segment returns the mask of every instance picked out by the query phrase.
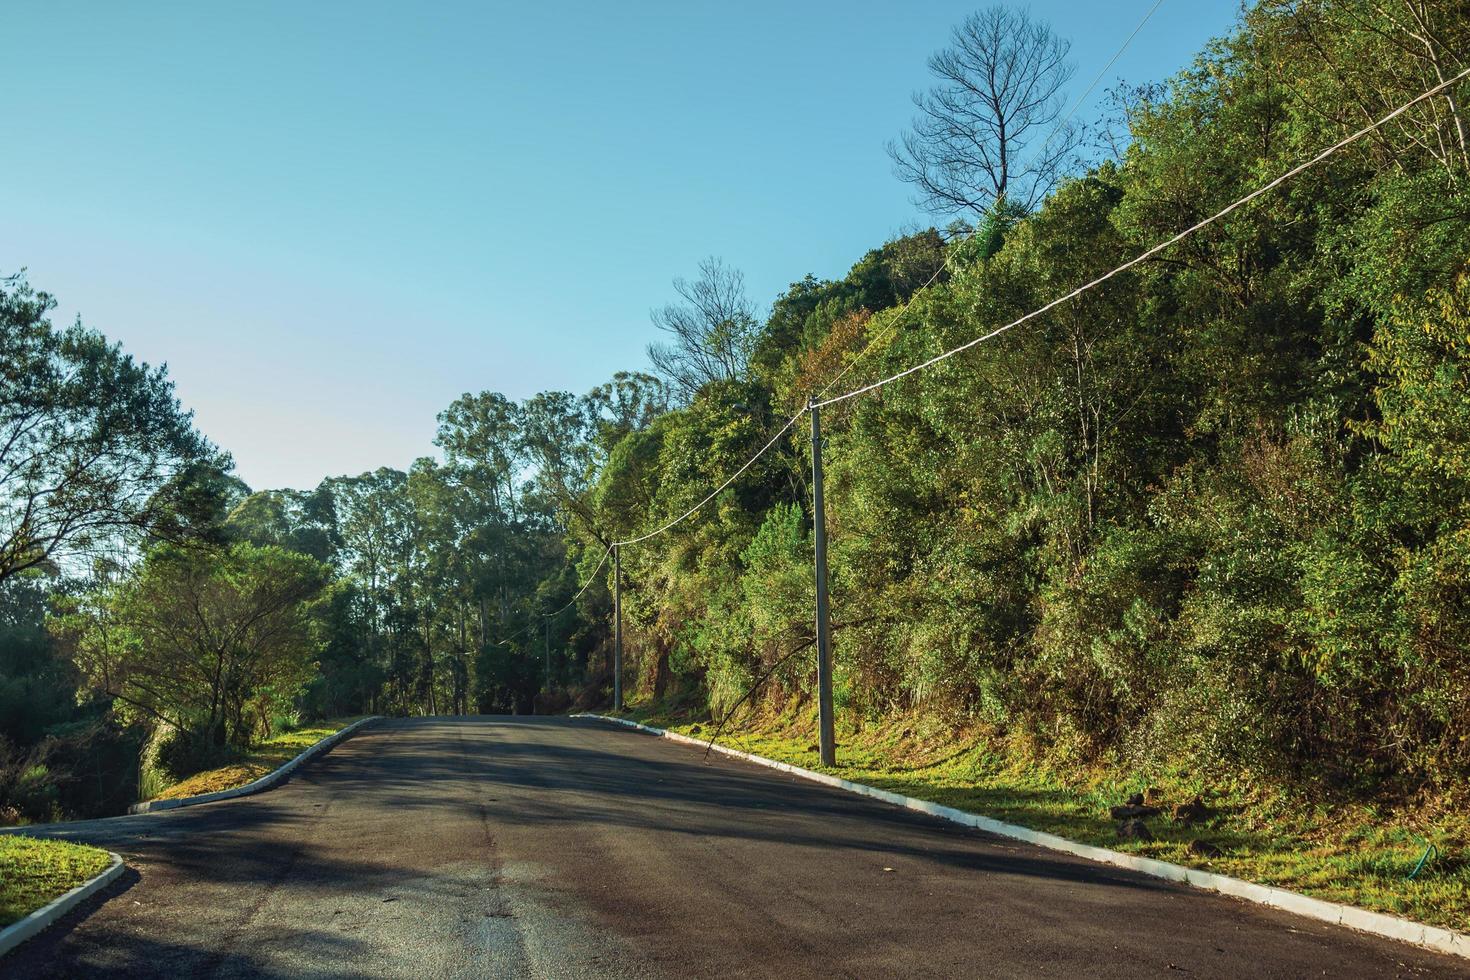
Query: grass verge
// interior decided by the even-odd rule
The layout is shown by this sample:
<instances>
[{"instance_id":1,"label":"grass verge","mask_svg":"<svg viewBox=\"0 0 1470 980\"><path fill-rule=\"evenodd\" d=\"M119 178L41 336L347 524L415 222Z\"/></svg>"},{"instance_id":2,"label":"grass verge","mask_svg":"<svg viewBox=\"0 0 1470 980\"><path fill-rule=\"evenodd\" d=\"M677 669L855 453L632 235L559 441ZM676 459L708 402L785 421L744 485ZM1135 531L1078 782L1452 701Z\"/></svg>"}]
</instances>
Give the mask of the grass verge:
<instances>
[{"instance_id":1,"label":"grass verge","mask_svg":"<svg viewBox=\"0 0 1470 980\"><path fill-rule=\"evenodd\" d=\"M1470 813L1436 800L1398 807L1316 802L1252 786L1211 783L1192 773L1157 774L1147 781L1092 766L1061 771L981 734L958 731L928 719L904 718L868 725L839 725L837 767L819 766L814 720L798 715L754 715L719 738L722 745L1090 844L1185 865L1461 931L1470 930ZM1145 789L1165 812L1146 821L1154 840L1121 840L1108 808ZM710 737L711 724L634 705L624 716L695 737ZM1171 805L1190 801L1197 795L1203 797L1210 815L1192 824L1176 823L1169 816ZM1436 849L1410 879L1430 844Z\"/></svg>"},{"instance_id":2,"label":"grass verge","mask_svg":"<svg viewBox=\"0 0 1470 980\"><path fill-rule=\"evenodd\" d=\"M222 767L198 773L170 786L150 799L157 800L176 799L236 788L247 784L279 767L322 739L331 735L364 716L355 716L316 722L269 739L252 748L243 758Z\"/></svg>"},{"instance_id":3,"label":"grass verge","mask_svg":"<svg viewBox=\"0 0 1470 980\"><path fill-rule=\"evenodd\" d=\"M0 928L12 924L104 871L111 864L111 857L107 851L98 848L58 841L43 840L17 835L0 836Z\"/></svg>"}]
</instances>

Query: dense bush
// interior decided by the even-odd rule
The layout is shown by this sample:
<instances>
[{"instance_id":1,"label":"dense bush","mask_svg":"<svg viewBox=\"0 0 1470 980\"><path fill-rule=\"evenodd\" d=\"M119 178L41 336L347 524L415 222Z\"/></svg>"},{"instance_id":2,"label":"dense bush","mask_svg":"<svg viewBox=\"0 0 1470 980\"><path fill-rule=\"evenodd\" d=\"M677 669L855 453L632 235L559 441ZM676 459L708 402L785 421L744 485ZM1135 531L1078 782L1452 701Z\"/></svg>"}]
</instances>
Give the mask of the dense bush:
<instances>
[{"instance_id":1,"label":"dense bush","mask_svg":"<svg viewBox=\"0 0 1470 980\"><path fill-rule=\"evenodd\" d=\"M237 748L204 734L183 730L176 730L168 733L158 743L154 760L155 767L172 780L179 781L197 773L220 767L237 758L240 752Z\"/></svg>"}]
</instances>

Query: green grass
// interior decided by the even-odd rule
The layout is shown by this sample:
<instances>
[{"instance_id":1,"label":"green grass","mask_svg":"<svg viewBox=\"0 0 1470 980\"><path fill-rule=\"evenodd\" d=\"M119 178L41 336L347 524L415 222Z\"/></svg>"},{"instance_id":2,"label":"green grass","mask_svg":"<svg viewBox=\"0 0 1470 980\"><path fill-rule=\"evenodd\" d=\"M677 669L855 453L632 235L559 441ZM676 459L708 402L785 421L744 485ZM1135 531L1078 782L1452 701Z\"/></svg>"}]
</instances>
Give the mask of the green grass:
<instances>
[{"instance_id":1,"label":"green grass","mask_svg":"<svg viewBox=\"0 0 1470 980\"><path fill-rule=\"evenodd\" d=\"M355 721L361 716L321 721L278 735L255 746L241 759L228 765L199 773L159 791L149 799L161 800L181 798L235 788L245 785L277 768L317 742L331 735Z\"/></svg>"},{"instance_id":2,"label":"green grass","mask_svg":"<svg viewBox=\"0 0 1470 980\"><path fill-rule=\"evenodd\" d=\"M57 841L42 840L16 835L0 836L0 928L13 923L105 870L112 861L108 852L94 847Z\"/></svg>"},{"instance_id":3,"label":"green grass","mask_svg":"<svg viewBox=\"0 0 1470 980\"><path fill-rule=\"evenodd\" d=\"M1064 772L1028 757L1023 751L972 732L959 732L930 720L906 718L864 727L838 726L838 767L819 766L814 720L800 716L751 718L719 740L730 747L1087 843L1199 868L1462 931L1470 929L1470 819L1464 808L1433 801L1396 808L1314 802L1251 786L1211 785L1188 772L1157 778L1148 785L1098 767L1075 767ZM1145 788L1165 805L1165 815L1146 821L1156 838L1151 842L1121 841L1106 808ZM627 716L689 735L710 737L712 725L635 708ZM1174 824L1167 815L1169 804L1185 802L1201 794L1214 815L1193 827ZM1219 857L1203 857L1187 850L1196 838L1220 849ZM1412 880L1407 879L1430 842L1440 851Z\"/></svg>"}]
</instances>

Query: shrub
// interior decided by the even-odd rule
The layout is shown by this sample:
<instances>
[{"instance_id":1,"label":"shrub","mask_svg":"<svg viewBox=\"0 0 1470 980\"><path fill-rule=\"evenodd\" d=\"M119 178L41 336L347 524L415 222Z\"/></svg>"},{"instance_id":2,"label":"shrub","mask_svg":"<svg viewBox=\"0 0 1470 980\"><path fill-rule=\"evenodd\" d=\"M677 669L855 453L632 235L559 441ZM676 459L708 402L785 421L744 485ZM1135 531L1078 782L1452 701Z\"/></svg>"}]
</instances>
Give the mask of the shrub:
<instances>
[{"instance_id":1,"label":"shrub","mask_svg":"<svg viewBox=\"0 0 1470 980\"><path fill-rule=\"evenodd\" d=\"M211 739L206 735L185 730L177 730L164 737L158 748L155 763L158 769L175 781L181 780L196 773L225 765L237 757L238 751L230 746Z\"/></svg>"},{"instance_id":2,"label":"shrub","mask_svg":"<svg viewBox=\"0 0 1470 980\"><path fill-rule=\"evenodd\" d=\"M18 748L0 736L0 823L45 822L61 818L57 804L58 789L57 782L45 762L47 753L45 744L25 749Z\"/></svg>"}]
</instances>

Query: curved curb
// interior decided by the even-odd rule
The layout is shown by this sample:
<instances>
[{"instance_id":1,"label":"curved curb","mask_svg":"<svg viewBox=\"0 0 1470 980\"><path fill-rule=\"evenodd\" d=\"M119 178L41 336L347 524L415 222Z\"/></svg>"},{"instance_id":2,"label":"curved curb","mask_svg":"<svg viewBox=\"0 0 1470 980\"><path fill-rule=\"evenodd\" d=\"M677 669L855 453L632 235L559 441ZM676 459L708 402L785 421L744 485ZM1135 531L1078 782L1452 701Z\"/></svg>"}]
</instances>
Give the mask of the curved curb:
<instances>
[{"instance_id":1,"label":"curved curb","mask_svg":"<svg viewBox=\"0 0 1470 980\"><path fill-rule=\"evenodd\" d=\"M610 722L664 738L701 747L820 783L1008 838L1227 895L1310 918L1470 959L1470 935L1352 906L1316 899L1291 891L1202 870L1086 844L913 797L903 795L719 745L711 745L703 740L619 718L589 713L580 713L570 716Z\"/></svg>"},{"instance_id":2,"label":"curved curb","mask_svg":"<svg viewBox=\"0 0 1470 980\"><path fill-rule=\"evenodd\" d=\"M173 809L240 797L257 793L270 788L283 779L303 763L334 746L370 722L380 720L382 716L368 716L320 740L280 767L243 786L193 796L174 799L146 801L132 805L128 810L128 814L139 814Z\"/></svg>"},{"instance_id":3,"label":"curved curb","mask_svg":"<svg viewBox=\"0 0 1470 980\"><path fill-rule=\"evenodd\" d=\"M0 957L4 956L19 945L32 938L72 910L77 905L116 880L124 870L122 858L114 852L108 852L113 860L110 866L92 879L74 888L14 923L0 930Z\"/></svg>"}]
</instances>

